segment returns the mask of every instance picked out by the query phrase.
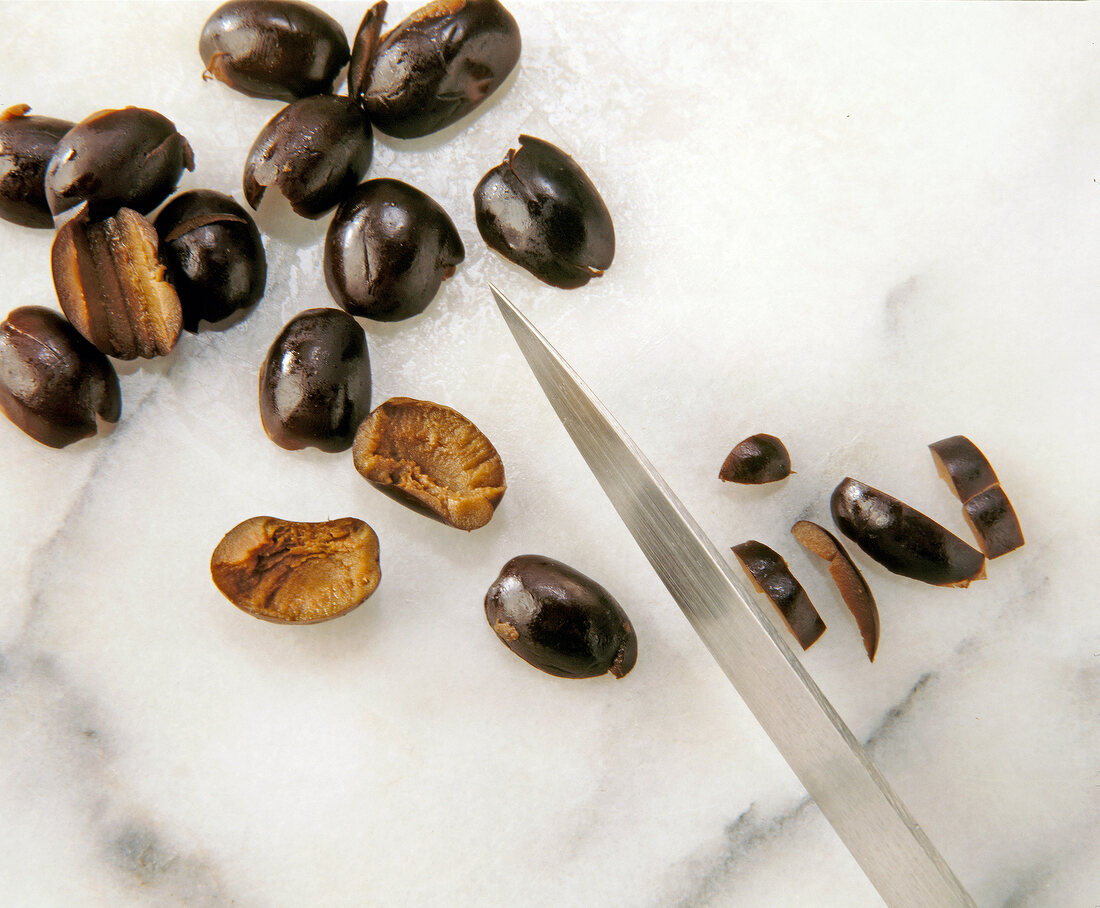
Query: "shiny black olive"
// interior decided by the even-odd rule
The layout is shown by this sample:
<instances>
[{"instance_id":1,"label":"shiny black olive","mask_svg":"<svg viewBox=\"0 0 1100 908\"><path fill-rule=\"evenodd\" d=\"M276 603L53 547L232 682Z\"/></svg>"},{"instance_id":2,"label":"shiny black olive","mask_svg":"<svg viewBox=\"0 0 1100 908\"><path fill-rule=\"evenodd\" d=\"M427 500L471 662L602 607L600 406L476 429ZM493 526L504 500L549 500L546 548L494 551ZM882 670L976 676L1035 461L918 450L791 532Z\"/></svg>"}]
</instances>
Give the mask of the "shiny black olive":
<instances>
[{"instance_id":1,"label":"shiny black olive","mask_svg":"<svg viewBox=\"0 0 1100 908\"><path fill-rule=\"evenodd\" d=\"M766 434L756 434L738 443L730 452L720 468L719 479L724 482L733 482L741 484L764 484L781 480L791 475L791 460L787 449L779 438Z\"/></svg>"},{"instance_id":2,"label":"shiny black olive","mask_svg":"<svg viewBox=\"0 0 1100 908\"><path fill-rule=\"evenodd\" d=\"M348 41L340 24L328 14L308 4L289 0L235 0L219 7L205 23L200 37L199 52L205 66L204 78L215 78L245 95L290 101L307 96L331 92L340 69L349 59Z\"/></svg>"},{"instance_id":3,"label":"shiny black olive","mask_svg":"<svg viewBox=\"0 0 1100 908\"><path fill-rule=\"evenodd\" d=\"M576 162L556 146L535 137L520 135L520 150L510 149L503 162L484 176L474 191L476 223L486 244L548 284L565 289L580 287L609 268L615 252L615 236L611 217L597 189Z\"/></svg>"},{"instance_id":4,"label":"shiny black olive","mask_svg":"<svg viewBox=\"0 0 1100 908\"><path fill-rule=\"evenodd\" d=\"M89 215L94 218L111 216L123 206L144 215L157 206L174 190L184 169L194 170L194 161L191 147L172 122L157 112L128 106L124 109L100 111L80 122L62 137L49 164L45 179L47 198L52 212L56 215L85 201L89 201Z\"/></svg>"},{"instance_id":5,"label":"shiny black olive","mask_svg":"<svg viewBox=\"0 0 1100 908\"><path fill-rule=\"evenodd\" d=\"M29 106L20 103L0 113L0 218L28 227L49 228L53 226L53 220L46 197L44 180L47 167L59 141L74 126L71 122L40 116L28 116Z\"/></svg>"},{"instance_id":6,"label":"shiny black olive","mask_svg":"<svg viewBox=\"0 0 1100 908\"><path fill-rule=\"evenodd\" d=\"M399 138L419 138L447 127L477 107L500 86L517 63L522 48L518 24L498 0L438 0L415 11L382 38L375 48L379 15L369 11L356 40L356 53L349 71L349 94L360 101L378 130Z\"/></svg>"},{"instance_id":7,"label":"shiny black olive","mask_svg":"<svg viewBox=\"0 0 1100 908\"><path fill-rule=\"evenodd\" d=\"M624 677L634 666L637 658L637 638L629 619L619 604L601 585L568 565L544 556L524 555L508 560L485 596L485 610L488 623L507 647L536 668L553 675L569 678L595 677L609 672L616 678Z\"/></svg>"},{"instance_id":8,"label":"shiny black olive","mask_svg":"<svg viewBox=\"0 0 1100 908\"><path fill-rule=\"evenodd\" d=\"M121 413L121 398L118 377L110 361L56 312L42 307L28 306L14 309L0 325L0 408L14 424L37 441L57 449L97 433L97 415L108 422L117 422Z\"/></svg>"},{"instance_id":9,"label":"shiny black olive","mask_svg":"<svg viewBox=\"0 0 1100 908\"><path fill-rule=\"evenodd\" d=\"M370 411L371 379L369 356L364 331L354 319L337 308L314 308L300 313L287 324L270 347L260 373L259 386L259 408L264 429L275 443L292 451L310 445L326 452L340 452L350 447L359 424Z\"/></svg>"},{"instance_id":10,"label":"shiny black olive","mask_svg":"<svg viewBox=\"0 0 1100 908\"><path fill-rule=\"evenodd\" d=\"M455 226L442 207L419 189L394 179L374 179L361 184L339 207L328 228L324 249L324 275L333 299L351 314L383 321L402 320L422 312L436 295L442 281L451 276L464 257L464 248Z\"/></svg>"},{"instance_id":11,"label":"shiny black olive","mask_svg":"<svg viewBox=\"0 0 1100 908\"><path fill-rule=\"evenodd\" d=\"M196 331L201 320L213 323L221 321L238 311L251 307L262 297L266 278L266 258L259 231L248 212L227 195L210 190L194 190L175 196L158 214L154 222L160 241L159 254L181 303L184 329Z\"/></svg>"},{"instance_id":12,"label":"shiny black olive","mask_svg":"<svg viewBox=\"0 0 1100 908\"><path fill-rule=\"evenodd\" d=\"M295 212L304 217L317 219L341 202L357 185L369 167L373 152L373 137L370 123L357 105L346 98L330 95L316 95L290 104L273 117L260 132L248 155L244 170L243 185L246 200L254 210L258 207L266 189L273 185L283 194Z\"/></svg>"}]
</instances>

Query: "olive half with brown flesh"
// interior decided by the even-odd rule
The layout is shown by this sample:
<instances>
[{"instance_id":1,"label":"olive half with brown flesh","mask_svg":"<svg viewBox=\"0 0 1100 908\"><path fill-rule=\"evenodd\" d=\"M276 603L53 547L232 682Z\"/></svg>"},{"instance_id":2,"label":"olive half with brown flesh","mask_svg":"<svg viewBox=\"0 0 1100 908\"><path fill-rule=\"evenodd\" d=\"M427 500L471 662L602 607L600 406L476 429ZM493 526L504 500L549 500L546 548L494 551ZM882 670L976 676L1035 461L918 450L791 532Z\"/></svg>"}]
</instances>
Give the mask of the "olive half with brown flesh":
<instances>
[{"instance_id":1,"label":"olive half with brown flesh","mask_svg":"<svg viewBox=\"0 0 1100 908\"><path fill-rule=\"evenodd\" d=\"M11 107L0 113L0 218L24 226L38 228L53 228L53 220L45 191L45 173L59 141L74 126L72 122L36 115L28 116L29 107L23 103Z\"/></svg>"},{"instance_id":2,"label":"olive half with brown flesh","mask_svg":"<svg viewBox=\"0 0 1100 908\"><path fill-rule=\"evenodd\" d=\"M552 675L567 678L591 678L608 673L620 679L634 667L637 657L637 638L631 623L623 609L604 587L575 569L554 559L536 555L522 555L507 561L485 596L486 619L499 638L510 650L535 667Z\"/></svg>"}]
</instances>

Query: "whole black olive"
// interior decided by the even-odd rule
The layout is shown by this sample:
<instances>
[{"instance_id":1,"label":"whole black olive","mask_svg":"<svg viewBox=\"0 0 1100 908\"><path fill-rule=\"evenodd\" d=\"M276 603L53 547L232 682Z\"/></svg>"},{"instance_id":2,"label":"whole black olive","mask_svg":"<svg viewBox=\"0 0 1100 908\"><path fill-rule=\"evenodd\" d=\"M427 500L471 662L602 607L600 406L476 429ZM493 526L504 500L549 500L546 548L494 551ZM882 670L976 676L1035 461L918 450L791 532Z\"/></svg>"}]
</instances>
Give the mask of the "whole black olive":
<instances>
[{"instance_id":1,"label":"whole black olive","mask_svg":"<svg viewBox=\"0 0 1100 908\"><path fill-rule=\"evenodd\" d=\"M327 452L340 452L350 447L359 424L370 411L371 379L369 356L364 331L355 319L338 309L317 308L303 311L287 324L270 347L260 373L259 386L259 407L264 430L277 445L292 450L312 446Z\"/></svg>"},{"instance_id":2,"label":"whole black olive","mask_svg":"<svg viewBox=\"0 0 1100 908\"><path fill-rule=\"evenodd\" d=\"M196 331L201 319L212 323L224 320L237 311L249 308L262 297L266 278L266 258L259 231L248 212L227 195L210 190L194 190L177 195L159 213L154 222L160 241L159 254L181 303L184 329Z\"/></svg>"},{"instance_id":3,"label":"whole black olive","mask_svg":"<svg viewBox=\"0 0 1100 908\"><path fill-rule=\"evenodd\" d=\"M637 638L628 617L616 601L602 586L570 566L544 556L524 555L508 560L486 594L485 609L488 622L506 646L530 664L552 675L569 678L595 677L610 672L616 679L624 676L634 667L637 657Z\"/></svg>"},{"instance_id":4,"label":"whole black olive","mask_svg":"<svg viewBox=\"0 0 1100 908\"><path fill-rule=\"evenodd\" d=\"M184 169L194 170L192 148L171 121L155 111L132 107L122 109L101 111L80 122L62 137L49 164L45 177L46 193L51 210L56 215L84 201L89 201L89 213L92 218L108 217L124 206L144 215L157 206L173 191Z\"/></svg>"},{"instance_id":5,"label":"whole black olive","mask_svg":"<svg viewBox=\"0 0 1100 908\"><path fill-rule=\"evenodd\" d=\"M374 179L361 184L339 207L328 228L324 249L324 275L333 299L351 314L383 321L401 320L422 312L436 295L442 281L451 276L464 257L464 248L455 226L442 207L419 189L394 179Z\"/></svg>"},{"instance_id":6,"label":"whole black olive","mask_svg":"<svg viewBox=\"0 0 1100 908\"><path fill-rule=\"evenodd\" d=\"M375 48L378 18L369 11L356 40L357 52L349 73L349 94L360 101L379 130L394 137L411 138L424 136L449 126L481 104L502 83L520 59L521 39L517 22L498 0L441 0L418 9L388 33ZM360 58L372 53L369 66Z\"/></svg>"},{"instance_id":7,"label":"whole black olive","mask_svg":"<svg viewBox=\"0 0 1100 908\"><path fill-rule=\"evenodd\" d=\"M316 7L292 0L234 0L219 7L205 23L200 37L199 52L206 68L203 78L215 78L245 95L290 101L307 96L331 92L340 69L348 62L350 51L345 33L337 21Z\"/></svg>"},{"instance_id":8,"label":"whole black olive","mask_svg":"<svg viewBox=\"0 0 1100 908\"><path fill-rule=\"evenodd\" d=\"M597 189L576 162L556 146L535 137L520 135L520 150L510 149L503 162L484 176L474 191L476 223L486 244L548 284L567 289L578 287L599 276L611 265L615 249L615 234L610 214Z\"/></svg>"},{"instance_id":9,"label":"whole black olive","mask_svg":"<svg viewBox=\"0 0 1100 908\"><path fill-rule=\"evenodd\" d=\"M118 377L109 360L54 311L36 305L14 309L0 325L0 408L15 425L36 440L51 447L60 448L97 433L96 415L109 422L117 422L121 413L121 398Z\"/></svg>"},{"instance_id":10,"label":"whole black olive","mask_svg":"<svg viewBox=\"0 0 1100 908\"><path fill-rule=\"evenodd\" d=\"M24 104L18 104L0 113L0 218L28 227L49 228L53 226L53 220L46 197L44 180L47 167L59 141L74 125L67 121L40 116L26 116L30 108Z\"/></svg>"},{"instance_id":11,"label":"whole black olive","mask_svg":"<svg viewBox=\"0 0 1100 908\"><path fill-rule=\"evenodd\" d=\"M250 151L244 168L243 185L246 200L253 209L257 209L267 187L276 186L299 215L313 219L319 218L345 198L359 182L371 163L373 151L373 131L361 108L346 98L330 95L317 95L294 102L275 115L261 130Z\"/></svg>"}]
</instances>

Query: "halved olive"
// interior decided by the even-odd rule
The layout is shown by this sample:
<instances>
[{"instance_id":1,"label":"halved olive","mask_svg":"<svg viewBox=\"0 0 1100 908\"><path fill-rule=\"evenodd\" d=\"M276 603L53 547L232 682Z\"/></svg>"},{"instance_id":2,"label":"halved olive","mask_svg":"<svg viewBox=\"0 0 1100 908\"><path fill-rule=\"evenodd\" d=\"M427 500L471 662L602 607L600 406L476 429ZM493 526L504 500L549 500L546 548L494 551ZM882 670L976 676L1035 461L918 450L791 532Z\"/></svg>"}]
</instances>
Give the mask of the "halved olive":
<instances>
[{"instance_id":1,"label":"halved olive","mask_svg":"<svg viewBox=\"0 0 1100 908\"><path fill-rule=\"evenodd\" d=\"M766 434L756 434L740 442L730 451L719 472L719 477L721 481L745 484L763 484L778 481L788 477L792 473L790 457L786 447L779 438Z\"/></svg>"}]
</instances>

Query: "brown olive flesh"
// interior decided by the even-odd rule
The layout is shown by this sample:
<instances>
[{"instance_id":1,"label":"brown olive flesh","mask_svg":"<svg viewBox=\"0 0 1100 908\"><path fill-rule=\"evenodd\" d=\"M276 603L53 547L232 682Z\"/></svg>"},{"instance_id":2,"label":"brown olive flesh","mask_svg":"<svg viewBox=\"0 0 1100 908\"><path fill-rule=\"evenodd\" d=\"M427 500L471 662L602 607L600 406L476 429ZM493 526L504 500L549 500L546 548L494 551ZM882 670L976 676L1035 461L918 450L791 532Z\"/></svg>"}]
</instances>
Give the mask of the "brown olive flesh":
<instances>
[{"instance_id":1,"label":"brown olive flesh","mask_svg":"<svg viewBox=\"0 0 1100 908\"><path fill-rule=\"evenodd\" d=\"M57 232L50 252L54 286L63 312L76 329L102 352L121 359L146 358L168 354L176 344L182 328L182 312L177 294L165 277L165 270L158 257L158 235L150 223L139 213L123 207L114 216L95 221L88 218L86 209L63 225Z\"/></svg>"},{"instance_id":2,"label":"brown olive flesh","mask_svg":"<svg viewBox=\"0 0 1100 908\"><path fill-rule=\"evenodd\" d=\"M756 588L772 602L803 650L807 650L826 631L826 626L801 585L794 577L784 559L771 548L755 540L750 540L731 548Z\"/></svg>"},{"instance_id":3,"label":"brown olive flesh","mask_svg":"<svg viewBox=\"0 0 1100 908\"><path fill-rule=\"evenodd\" d=\"M144 215L161 203L175 188L184 169L194 170L194 161L191 147L172 122L155 111L133 107L100 111L81 121L62 137L48 166L45 178L47 200L55 215L86 201L92 218L106 217L125 207Z\"/></svg>"},{"instance_id":4,"label":"brown olive flesh","mask_svg":"<svg viewBox=\"0 0 1100 908\"><path fill-rule=\"evenodd\" d=\"M343 451L350 447L360 423L370 410L371 372L366 338L363 329L351 316L335 308L317 308L304 311L289 321L269 348L260 374L259 387L259 407L263 427L273 442L290 450L311 446L327 452Z\"/></svg>"},{"instance_id":5,"label":"brown olive flesh","mask_svg":"<svg viewBox=\"0 0 1100 908\"><path fill-rule=\"evenodd\" d=\"M257 209L267 188L274 186L287 200L294 211L302 217L318 219L349 195L369 168L373 153L373 138L370 124L360 108L346 98L330 95L317 95L294 102L281 110L263 127L248 154L243 175L243 189L246 200L253 209Z\"/></svg>"},{"instance_id":6,"label":"brown olive flesh","mask_svg":"<svg viewBox=\"0 0 1100 908\"><path fill-rule=\"evenodd\" d=\"M212 554L210 568L215 585L236 607L257 618L283 624L310 624L337 618L358 606L374 592L381 579L378 538L370 526L355 518L343 518L317 523L292 522L271 517L253 517L237 525L225 535Z\"/></svg>"},{"instance_id":7,"label":"brown olive flesh","mask_svg":"<svg viewBox=\"0 0 1100 908\"><path fill-rule=\"evenodd\" d=\"M880 621L876 602L864 578L838 539L823 527L810 521L802 520L793 525L791 532L799 543L809 551L828 562L830 574L857 623L870 661L874 661L880 638Z\"/></svg>"},{"instance_id":8,"label":"brown olive flesh","mask_svg":"<svg viewBox=\"0 0 1100 908\"><path fill-rule=\"evenodd\" d=\"M331 16L311 5L291 0L233 0L218 7L205 23L199 40L199 52L205 66L204 78L215 78L237 91L250 96L289 101L304 97L331 92L340 70L349 58L348 40L341 25Z\"/></svg>"},{"instance_id":9,"label":"brown olive flesh","mask_svg":"<svg viewBox=\"0 0 1100 908\"><path fill-rule=\"evenodd\" d=\"M160 239L159 254L180 300L184 329L195 332L201 321L216 323L253 306L263 295L266 278L266 259L261 236L250 214L229 196L210 190L191 190L174 197L161 209L153 223Z\"/></svg>"},{"instance_id":10,"label":"brown olive flesh","mask_svg":"<svg viewBox=\"0 0 1100 908\"><path fill-rule=\"evenodd\" d=\"M118 377L108 358L93 346L57 313L43 307L30 306L14 309L0 325L0 407L11 422L35 440L51 447L60 448L97 433L97 416L108 422L117 422L121 413L121 398Z\"/></svg>"},{"instance_id":11,"label":"brown olive flesh","mask_svg":"<svg viewBox=\"0 0 1100 908\"><path fill-rule=\"evenodd\" d=\"M985 578L984 555L932 519L901 501L848 476L836 487L831 497L831 512L836 525L870 557L893 573L935 585L965 587L973 580Z\"/></svg>"},{"instance_id":12,"label":"brown olive flesh","mask_svg":"<svg viewBox=\"0 0 1100 908\"><path fill-rule=\"evenodd\" d=\"M324 248L324 275L332 298L351 314L382 321L396 321L419 314L429 305L444 280L450 277L464 257L464 246L453 223L442 207L422 191L399 180L373 179L360 185L338 208L328 228Z\"/></svg>"},{"instance_id":13,"label":"brown olive flesh","mask_svg":"<svg viewBox=\"0 0 1100 908\"><path fill-rule=\"evenodd\" d=\"M520 29L512 16L498 0L438 0L418 9L380 39L375 38L377 23L368 15L355 42L358 51L349 74L349 94L361 103L380 132L403 139L426 136L452 124L479 106L501 85L519 60L521 49ZM369 55L369 67L363 60Z\"/></svg>"},{"instance_id":14,"label":"brown olive flesh","mask_svg":"<svg viewBox=\"0 0 1100 908\"><path fill-rule=\"evenodd\" d=\"M1008 553L1024 545L1025 541L1018 518L1010 501L999 484L987 489L970 498L963 506L964 515L986 557L993 559Z\"/></svg>"},{"instance_id":15,"label":"brown olive flesh","mask_svg":"<svg viewBox=\"0 0 1100 908\"><path fill-rule=\"evenodd\" d=\"M36 228L52 228L53 220L45 190L45 173L59 141L74 126L71 122L48 117L26 114L30 109L26 104L11 106L0 115L0 218L24 226Z\"/></svg>"},{"instance_id":16,"label":"brown olive flesh","mask_svg":"<svg viewBox=\"0 0 1100 908\"><path fill-rule=\"evenodd\" d=\"M535 137L520 135L520 148L509 150L503 162L484 176L474 191L476 225L488 246L550 285L568 290L582 286L611 266L615 249L615 236L611 216L597 189L575 160L554 145Z\"/></svg>"},{"instance_id":17,"label":"brown olive flesh","mask_svg":"<svg viewBox=\"0 0 1100 908\"><path fill-rule=\"evenodd\" d=\"M727 456L719 472L720 481L744 484L763 484L778 481L788 477L792 473L789 453L781 440L774 436L766 434L756 434L738 443Z\"/></svg>"},{"instance_id":18,"label":"brown olive flesh","mask_svg":"<svg viewBox=\"0 0 1100 908\"><path fill-rule=\"evenodd\" d=\"M637 658L637 637L629 619L620 605L603 586L570 566L545 556L523 555L508 560L486 594L484 603L487 620L500 640L514 653L536 668L555 676L575 679L597 677L608 673L621 679L635 666Z\"/></svg>"},{"instance_id":19,"label":"brown olive flesh","mask_svg":"<svg viewBox=\"0 0 1100 908\"><path fill-rule=\"evenodd\" d=\"M353 446L354 465L360 474L376 488L409 508L455 528L469 531L487 525L506 490L503 463L490 441L471 421L453 409L428 401L399 397L389 399L375 409L359 428Z\"/></svg>"}]
</instances>

